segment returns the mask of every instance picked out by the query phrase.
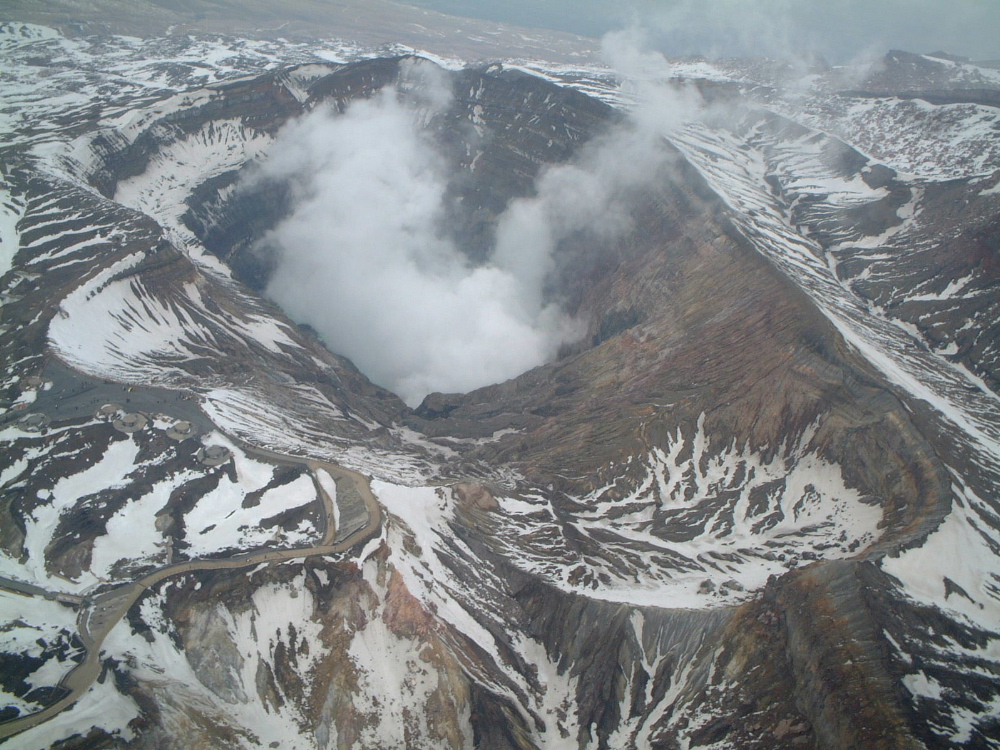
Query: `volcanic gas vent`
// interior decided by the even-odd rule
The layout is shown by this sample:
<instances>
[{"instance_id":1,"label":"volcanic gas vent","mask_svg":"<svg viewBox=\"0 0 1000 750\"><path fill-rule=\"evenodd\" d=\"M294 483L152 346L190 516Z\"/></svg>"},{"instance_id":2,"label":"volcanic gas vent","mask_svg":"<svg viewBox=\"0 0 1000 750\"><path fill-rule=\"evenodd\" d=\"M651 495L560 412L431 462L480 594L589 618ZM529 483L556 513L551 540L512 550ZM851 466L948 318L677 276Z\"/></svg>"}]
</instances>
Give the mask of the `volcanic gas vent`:
<instances>
[{"instance_id":1,"label":"volcanic gas vent","mask_svg":"<svg viewBox=\"0 0 1000 750\"><path fill-rule=\"evenodd\" d=\"M414 57L347 65L312 82L299 118L290 117L257 161L206 182L195 191L184 221L211 251L230 264L240 278L281 305L294 319L313 328L333 351L349 356L367 375L414 405L431 391L462 392L505 380L588 342L596 343L640 321L642 311L617 312L592 308L592 288L621 262L653 184L664 180L673 156L656 132L630 124L600 102L533 77L497 66L449 72Z\"/></svg>"},{"instance_id":2,"label":"volcanic gas vent","mask_svg":"<svg viewBox=\"0 0 1000 750\"><path fill-rule=\"evenodd\" d=\"M891 94L945 91L927 76L996 88L995 73L952 60L888 55L876 80L819 70L788 87L754 62L662 61L662 81L699 78L687 96L665 82L641 103L615 82L543 65L549 82L497 66L450 72L408 56L335 65L318 62L316 47L175 36L155 42L115 37L66 39L53 30L0 24L4 112L15 146L0 157L0 354L6 403L0 453L1 676L0 739L17 734L17 747L588 748L977 748L997 746L1000 417L995 396L998 270L993 260L1000 200L993 135L999 114L982 100L934 102ZM201 237L238 268L257 262L256 285L293 312L296 298L331 297L327 343L354 335L369 351L424 355L380 376L414 401L426 388L470 388L470 362L483 361L482 382L507 377L455 332L481 337L523 369L530 339L545 362L507 380L460 394L436 393L412 410L203 251ZM602 94L625 115L551 83ZM395 339L371 325L396 312Z\"/></svg>"}]
</instances>

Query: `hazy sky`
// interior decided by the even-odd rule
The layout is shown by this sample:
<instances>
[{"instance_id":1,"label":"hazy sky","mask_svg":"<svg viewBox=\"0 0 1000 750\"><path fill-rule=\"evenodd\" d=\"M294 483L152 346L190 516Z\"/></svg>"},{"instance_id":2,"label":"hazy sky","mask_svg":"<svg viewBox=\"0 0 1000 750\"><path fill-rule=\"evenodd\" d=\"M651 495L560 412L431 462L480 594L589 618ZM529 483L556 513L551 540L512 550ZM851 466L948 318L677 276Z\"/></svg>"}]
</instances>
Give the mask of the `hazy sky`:
<instances>
[{"instance_id":1,"label":"hazy sky","mask_svg":"<svg viewBox=\"0 0 1000 750\"><path fill-rule=\"evenodd\" d=\"M894 48L917 52L945 51L982 60L1000 60L1000 0L629 0L615 4L602 0L409 0L409 4L459 14L530 26L541 26L598 37L610 30L631 24L644 26L659 49L669 55L699 54L714 55L738 54L819 53L832 62L843 62L865 53L882 53Z\"/></svg>"}]
</instances>

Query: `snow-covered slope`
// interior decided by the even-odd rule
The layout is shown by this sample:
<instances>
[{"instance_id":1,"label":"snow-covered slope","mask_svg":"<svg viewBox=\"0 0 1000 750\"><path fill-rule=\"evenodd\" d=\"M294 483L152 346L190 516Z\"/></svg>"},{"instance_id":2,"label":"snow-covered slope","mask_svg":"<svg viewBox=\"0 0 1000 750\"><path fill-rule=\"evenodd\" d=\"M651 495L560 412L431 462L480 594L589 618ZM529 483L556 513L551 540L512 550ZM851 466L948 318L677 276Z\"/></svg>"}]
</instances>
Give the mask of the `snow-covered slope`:
<instances>
[{"instance_id":1,"label":"snow-covered slope","mask_svg":"<svg viewBox=\"0 0 1000 750\"><path fill-rule=\"evenodd\" d=\"M701 421L674 435L666 447L633 459L643 466L637 487L624 474L589 496L579 498L581 509L575 519L556 513L544 496L499 499L505 518L495 532L499 547L522 567L562 588L599 599L649 606L667 606L693 609L725 605L749 599L773 576L808 560L847 557L865 549L877 539L881 510L846 485L838 469L807 449L812 436L805 433L798 443L767 457L733 446L713 446Z\"/></svg>"},{"instance_id":2,"label":"snow-covered slope","mask_svg":"<svg viewBox=\"0 0 1000 750\"><path fill-rule=\"evenodd\" d=\"M914 637L905 646L895 642L906 673L902 681L918 709L933 712L927 736L961 745L983 736L996 714L996 680L984 676L997 670L995 624L1000 613L996 550L1000 549L1000 532L995 495L1000 465L1000 399L979 373L992 377L991 356L956 362L957 344L941 342L927 316L899 319L905 302L947 302L962 329L992 342L998 327L992 300L996 287L993 268L980 266L958 278L946 276L949 266L905 265L924 248L938 249L978 218L967 200L968 215L932 224L923 212L928 191L938 189L926 180L895 178L883 186L871 176L878 163L865 160L850 166L838 151L842 146L822 132L799 128L764 114L750 115L730 130L691 124L672 140L733 210L734 223L748 240L812 298L843 335L845 340L918 408L925 409L933 430L944 436L941 450L954 475L953 507L938 530L906 552L885 557L881 568L894 579L900 599L935 613L980 647L963 647L961 658L949 649L930 646L934 667L917 668ZM852 209L889 204L883 222L866 227L845 221ZM958 684L971 675L984 678L978 699L957 706ZM887 289L884 306L870 301L871 290ZM966 177L975 177L978 165L965 165ZM925 290L932 285L942 292L927 294ZM978 304L985 296L991 300L988 307Z\"/></svg>"},{"instance_id":3,"label":"snow-covered slope","mask_svg":"<svg viewBox=\"0 0 1000 750\"><path fill-rule=\"evenodd\" d=\"M411 411L245 286L200 243L227 220L266 232L227 212L239 172L267 151L279 126L326 96L342 104L394 81L398 62L340 41L311 45L209 37L69 38L42 27L11 23L0 26L4 148L0 156L0 340L4 361L0 475L0 589L3 719L51 707L67 710L16 735L18 746L43 748L74 740L134 747L571 748L997 747L1000 675L1000 425L996 250L999 204L996 75L974 66L893 53L879 70L792 71L761 61L667 61L655 75L694 81L709 106L671 134L661 184L642 192L626 235L569 289L594 335L553 364L473 395L435 397ZM485 225L511 197L530 195L545 165L571 159L579 146L638 101L602 67L513 60L468 70L444 60L465 91L449 116L464 179L455 190Z\"/></svg>"}]
</instances>

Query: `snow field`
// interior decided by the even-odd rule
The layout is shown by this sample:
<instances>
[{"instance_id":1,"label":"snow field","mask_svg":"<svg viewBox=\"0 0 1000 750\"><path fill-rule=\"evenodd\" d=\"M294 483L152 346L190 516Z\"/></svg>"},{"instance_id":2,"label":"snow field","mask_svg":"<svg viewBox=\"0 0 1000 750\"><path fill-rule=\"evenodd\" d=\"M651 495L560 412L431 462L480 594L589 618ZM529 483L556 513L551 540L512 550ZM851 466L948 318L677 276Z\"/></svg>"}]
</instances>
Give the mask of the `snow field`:
<instances>
[{"instance_id":1,"label":"snow field","mask_svg":"<svg viewBox=\"0 0 1000 750\"><path fill-rule=\"evenodd\" d=\"M70 708L61 714L61 720L45 722L27 731L17 735L17 747L21 750L49 750L60 742L95 728L103 730L114 736L127 740L135 739L135 732L129 723L140 717L140 709L132 699L118 692L112 679L101 682L95 682L85 695Z\"/></svg>"},{"instance_id":2,"label":"snow field","mask_svg":"<svg viewBox=\"0 0 1000 750\"><path fill-rule=\"evenodd\" d=\"M967 387L976 383L963 368L955 367L939 354L913 345L909 333L890 321L871 313L867 305L836 277L822 248L815 242L799 234L778 207L766 187L767 163L759 150L741 148L742 140L733 134L712 131L693 125L671 139L734 211L737 226L753 245L810 295L816 305L838 329L850 345L859 351L892 382L920 400L928 402L945 418L967 434L987 463L1000 467L1000 402L995 396Z\"/></svg>"},{"instance_id":3,"label":"snow field","mask_svg":"<svg viewBox=\"0 0 1000 750\"><path fill-rule=\"evenodd\" d=\"M167 540L164 535L157 527L157 513L166 509L171 496L177 488L197 476L197 472L181 472L155 484L150 492L135 500L130 501L106 522L106 534L97 538L94 543L91 560L91 572L100 579L122 578L121 573L115 574L116 567L124 562L133 569L141 565L161 565L166 563L165 547Z\"/></svg>"},{"instance_id":4,"label":"snow field","mask_svg":"<svg viewBox=\"0 0 1000 750\"><path fill-rule=\"evenodd\" d=\"M461 559L475 560L475 554L452 534L447 525L452 516L450 495L446 489L432 486L410 487L377 480L372 485L373 492L393 517L387 524L385 543L389 550L389 562L402 577L409 592L418 599L426 610L484 650L495 666L518 690L520 695L487 674L479 674L497 694L507 696L516 707L521 705L521 695L531 696L530 710L543 717L545 724L539 735L543 747L559 749L574 747L577 727L572 708L575 698L575 679L548 657L543 645L521 634L512 633L510 644L502 644L472 616L497 618L500 631L504 630L500 604L491 605L506 596L506 584L485 565L471 566ZM505 646L513 648L526 662L536 668L541 690L536 690L502 654ZM405 538L411 535L420 549L419 555L408 553ZM457 563L465 567L464 580L459 581L449 565ZM525 721L533 721L529 715L524 714ZM450 548L461 550L457 556Z\"/></svg>"},{"instance_id":5,"label":"snow field","mask_svg":"<svg viewBox=\"0 0 1000 750\"><path fill-rule=\"evenodd\" d=\"M76 664L68 658L61 660L51 653L45 657L47 650L68 647L64 655L72 657L80 651L69 646L69 640L77 631L75 611L70 607L39 597L32 597L0 589L0 652L47 659L24 680L31 688L52 687ZM40 708L36 703L18 697L12 692L0 690L0 708L13 707L24 713L29 713Z\"/></svg>"},{"instance_id":6,"label":"snow field","mask_svg":"<svg viewBox=\"0 0 1000 750\"><path fill-rule=\"evenodd\" d=\"M408 748L407 735L428 739L433 736L427 709L434 694L443 688L437 668L424 658L419 641L403 638L390 630L383 617L374 616L370 619L363 630L354 634L348 652L358 676L359 690L351 699L356 711L369 718L360 732L360 739L365 746L403 750ZM369 561L364 566L365 579L374 590L379 593L384 605L386 590L379 582L375 562ZM472 740L471 726L465 726L463 731L468 742Z\"/></svg>"},{"instance_id":7,"label":"snow field","mask_svg":"<svg viewBox=\"0 0 1000 750\"><path fill-rule=\"evenodd\" d=\"M871 155L899 172L930 180L945 180L993 173L1000 165L1000 144L995 136L1000 117L996 108L973 104L932 105L922 100L888 97L842 100L840 109L831 112L829 106L824 106L830 97L817 97L802 113L796 107L783 104L778 108L799 120L843 138L864 153Z\"/></svg>"},{"instance_id":8,"label":"snow field","mask_svg":"<svg viewBox=\"0 0 1000 750\"><path fill-rule=\"evenodd\" d=\"M255 592L248 610L234 618L224 607L216 607L209 616L217 618L214 627L221 628L241 656L236 672L230 672L227 678L238 697L234 700L221 697L204 684L185 653L178 649L170 634L171 626L163 613L165 598L162 592L145 598L140 604L142 620L152 627L152 642L132 633L127 622L121 621L108 636L102 649L106 655L128 665L131 675L152 690L163 713L165 727L181 736L189 730L187 713L193 705L209 721L220 727L230 726L257 738L258 742L248 746L267 747L276 741L281 747L296 750L314 750L315 744L301 729L301 719L288 702L280 712L261 699L256 690L257 667L261 660L270 660L276 642L287 635L289 622L306 638L316 638L318 625L310 628L311 596L299 580L289 584L263 587ZM118 702L129 704L131 700L118 694Z\"/></svg>"},{"instance_id":9,"label":"snow field","mask_svg":"<svg viewBox=\"0 0 1000 750\"><path fill-rule=\"evenodd\" d=\"M559 517L601 547L603 560L574 551L565 540L549 502L542 497L500 498L507 517L498 537L511 560L525 570L539 575L560 588L595 598L641 606L699 609L730 605L751 598L773 574L780 574L805 559L836 559L853 556L877 539L881 510L845 484L839 467L808 451L810 432L768 460L743 448L711 445L701 421L687 435L680 427L667 448L631 459L642 463L646 475L629 495L619 500L605 499L618 481L579 500L587 509L569 520L563 512ZM691 529L686 540L672 540L664 533L678 524ZM535 541L532 537L542 526L549 531Z\"/></svg>"},{"instance_id":10,"label":"snow field","mask_svg":"<svg viewBox=\"0 0 1000 750\"><path fill-rule=\"evenodd\" d=\"M227 475L222 477L218 486L201 497L184 518L186 530L184 541L190 545L185 551L189 558L205 557L222 551L270 546L306 546L317 541L317 531L311 523L305 522L289 533L278 527L262 527L264 521L284 511L319 501L311 476L306 472L290 483L264 491L257 504L251 507L243 507L247 494L261 490L271 481L275 470L273 465L249 458L244 451L215 431L202 439L206 445L222 444L232 451L237 477L235 482Z\"/></svg>"},{"instance_id":11,"label":"snow field","mask_svg":"<svg viewBox=\"0 0 1000 750\"><path fill-rule=\"evenodd\" d=\"M237 120L210 122L194 133L186 134L169 143L154 154L145 172L118 184L115 201L146 213L190 243L197 244L196 240L180 218L188 209L186 201L196 188L210 179L239 167L263 153L273 139L266 133L246 127Z\"/></svg>"},{"instance_id":12,"label":"snow field","mask_svg":"<svg viewBox=\"0 0 1000 750\"><path fill-rule=\"evenodd\" d=\"M45 552L55 532L61 515L76 506L80 500L109 488L126 486L134 469L139 449L138 444L132 438L111 443L99 461L81 472L61 478L45 499L47 502L35 508L32 518L26 522L24 545L27 559L20 571L33 583L50 590L80 592L97 583L99 579L88 571L82 571L76 581L53 577L47 570Z\"/></svg>"},{"instance_id":13,"label":"snow field","mask_svg":"<svg viewBox=\"0 0 1000 750\"><path fill-rule=\"evenodd\" d=\"M24 215L25 207L23 198L16 194L12 186L0 177L0 277L6 275L12 268L14 258L20 245L20 235L17 228L17 224Z\"/></svg>"},{"instance_id":14,"label":"snow field","mask_svg":"<svg viewBox=\"0 0 1000 750\"><path fill-rule=\"evenodd\" d=\"M899 582L906 597L922 605L944 611L951 617L981 632L993 633L980 648L968 648L945 636L946 646L935 639L929 644L941 663L949 665L950 671L970 671L988 677L1000 662L1000 638L995 633L1000 617L1000 588L998 582L996 550L1000 549L1000 535L982 516L996 517L987 504L964 484L955 484L954 491L959 499L943 522L921 546L882 560L881 567ZM938 666L934 661L922 658L916 671L903 677L904 685L916 701L931 700L950 718L950 725L931 725L932 731L956 743L968 742L977 726L994 718L1000 710L1000 699L995 698L977 711L963 703L951 688L944 687L933 675ZM898 644L894 644L898 652L905 653Z\"/></svg>"}]
</instances>

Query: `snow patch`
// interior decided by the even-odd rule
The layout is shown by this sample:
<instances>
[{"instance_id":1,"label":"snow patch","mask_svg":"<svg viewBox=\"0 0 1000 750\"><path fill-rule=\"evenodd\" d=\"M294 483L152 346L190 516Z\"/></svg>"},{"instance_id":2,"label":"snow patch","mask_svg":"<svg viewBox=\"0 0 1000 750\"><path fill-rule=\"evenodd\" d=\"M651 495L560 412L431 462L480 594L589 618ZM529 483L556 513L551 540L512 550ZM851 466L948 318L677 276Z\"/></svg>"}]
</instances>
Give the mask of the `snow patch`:
<instances>
[{"instance_id":1,"label":"snow patch","mask_svg":"<svg viewBox=\"0 0 1000 750\"><path fill-rule=\"evenodd\" d=\"M1000 543L990 525L982 516L996 518L990 507L969 488L956 485L955 492L962 502L954 504L951 511L940 526L919 547L907 550L895 557L887 557L882 560L882 568L901 582L905 594L919 603L943 610L984 630L994 631L1000 621L1000 590L998 586L996 550L1000 550ZM946 579L962 589L964 596L946 583Z\"/></svg>"},{"instance_id":2,"label":"snow patch","mask_svg":"<svg viewBox=\"0 0 1000 750\"><path fill-rule=\"evenodd\" d=\"M61 515L66 511L77 506L80 500L108 489L127 486L128 476L132 473L140 446L130 438L111 443L98 462L78 473L60 478L43 503L35 507L30 519L26 520L24 546L27 557L23 570L31 581L45 587L50 584L51 578L46 566L45 551L55 532ZM78 591L98 581L92 574L85 572L75 582L61 579L51 588Z\"/></svg>"},{"instance_id":3,"label":"snow patch","mask_svg":"<svg viewBox=\"0 0 1000 750\"><path fill-rule=\"evenodd\" d=\"M152 157L144 173L118 183L115 198L117 202L147 213L190 243L198 242L182 221L182 216L188 209L187 200L196 188L213 178L242 166L262 153L272 141L272 137L263 131L251 128L234 119L208 122L197 131L184 134L160 148Z\"/></svg>"},{"instance_id":4,"label":"snow patch","mask_svg":"<svg viewBox=\"0 0 1000 750\"><path fill-rule=\"evenodd\" d=\"M506 516L496 537L515 564L563 589L599 599L648 606L697 609L737 603L751 597L770 577L809 559L837 559L853 556L878 539L882 510L845 484L840 468L809 451L810 432L768 459L745 448L713 446L700 420L692 435L679 430L666 447L639 458L645 465L645 476L627 496L621 497L621 478L577 501L587 509L568 515L564 509L557 514L546 498L528 495L499 500ZM569 543L561 527L568 524L602 550L600 559Z\"/></svg>"},{"instance_id":5,"label":"snow patch","mask_svg":"<svg viewBox=\"0 0 1000 750\"><path fill-rule=\"evenodd\" d=\"M227 550L254 548L265 546L304 546L316 541L315 529L310 522L291 531L285 531L280 525L264 526L264 522L287 510L318 501L316 489L310 476L304 473L290 483L263 491L256 503L250 507L245 507L248 493L261 491L272 479L275 469L273 465L251 459L240 449L217 433L213 433L203 439L206 444L224 444L232 451L237 478L235 482L226 475L222 476L218 486L204 495L184 517L186 531L185 540L190 546L186 551L190 557L203 557Z\"/></svg>"}]
</instances>

